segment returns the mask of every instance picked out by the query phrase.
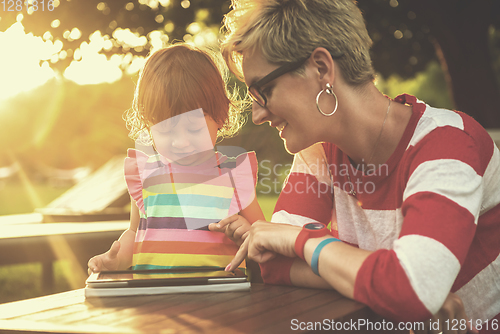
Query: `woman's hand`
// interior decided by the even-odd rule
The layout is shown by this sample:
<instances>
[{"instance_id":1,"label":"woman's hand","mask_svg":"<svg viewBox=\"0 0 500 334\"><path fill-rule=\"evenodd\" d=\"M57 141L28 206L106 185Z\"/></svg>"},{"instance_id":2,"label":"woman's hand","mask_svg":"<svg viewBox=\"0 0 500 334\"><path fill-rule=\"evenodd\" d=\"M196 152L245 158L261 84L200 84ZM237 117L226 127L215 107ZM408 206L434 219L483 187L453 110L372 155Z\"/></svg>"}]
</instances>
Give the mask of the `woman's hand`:
<instances>
[{"instance_id":1,"label":"woman's hand","mask_svg":"<svg viewBox=\"0 0 500 334\"><path fill-rule=\"evenodd\" d=\"M248 235L233 259L230 264L226 267L226 271L230 271L238 267L241 262L247 257L255 262L262 263L269 261L278 254L290 257L296 257L294 249L295 241L302 227L285 224L279 224L262 221L257 221L252 226Z\"/></svg>"},{"instance_id":2,"label":"woman's hand","mask_svg":"<svg viewBox=\"0 0 500 334\"><path fill-rule=\"evenodd\" d=\"M217 223L213 223L208 226L210 231L222 232L226 234L226 236L234 242L239 246L241 245L248 235L251 227L251 224L241 215L236 214L226 218Z\"/></svg>"},{"instance_id":3,"label":"woman's hand","mask_svg":"<svg viewBox=\"0 0 500 334\"><path fill-rule=\"evenodd\" d=\"M426 324L426 328L423 330L417 330L413 332L416 334L428 334L426 333L435 334L439 333L448 334L460 334L473 333L475 334L480 333L474 328L470 328L470 324L466 315L463 302L458 295L450 292L445 301L442 307Z\"/></svg>"},{"instance_id":4,"label":"woman's hand","mask_svg":"<svg viewBox=\"0 0 500 334\"><path fill-rule=\"evenodd\" d=\"M120 260L118 256L118 253L120 249L120 241L115 241L107 252L93 257L89 260L88 265L88 270L89 276L93 272L99 272L105 270L116 270L119 268Z\"/></svg>"}]
</instances>

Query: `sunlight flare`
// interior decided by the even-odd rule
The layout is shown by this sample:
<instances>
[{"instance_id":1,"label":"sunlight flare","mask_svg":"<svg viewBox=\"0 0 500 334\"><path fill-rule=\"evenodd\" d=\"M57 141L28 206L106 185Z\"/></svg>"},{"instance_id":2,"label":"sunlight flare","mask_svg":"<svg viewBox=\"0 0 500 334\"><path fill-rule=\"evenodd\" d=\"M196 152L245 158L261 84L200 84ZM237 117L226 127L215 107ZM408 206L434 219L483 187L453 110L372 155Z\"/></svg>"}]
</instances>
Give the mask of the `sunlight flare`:
<instances>
[{"instance_id":1,"label":"sunlight flare","mask_svg":"<svg viewBox=\"0 0 500 334\"><path fill-rule=\"evenodd\" d=\"M37 37L30 33L26 34L23 26L21 22L16 22L4 32L0 32L0 48L9 52L3 51L0 54L0 73L2 73L2 80L0 80L0 100L8 98L24 91L28 91L44 83L55 75L53 71L48 64L47 61L62 48L62 42L54 43L49 40L44 41L41 37Z\"/></svg>"},{"instance_id":2,"label":"sunlight flare","mask_svg":"<svg viewBox=\"0 0 500 334\"><path fill-rule=\"evenodd\" d=\"M16 157L15 154L8 150L7 154L12 164L18 165L18 175L21 182L26 192L27 196L27 200L30 201L33 208L42 207L43 205L41 198L36 191L34 187L32 182L28 176L22 165Z\"/></svg>"}]
</instances>

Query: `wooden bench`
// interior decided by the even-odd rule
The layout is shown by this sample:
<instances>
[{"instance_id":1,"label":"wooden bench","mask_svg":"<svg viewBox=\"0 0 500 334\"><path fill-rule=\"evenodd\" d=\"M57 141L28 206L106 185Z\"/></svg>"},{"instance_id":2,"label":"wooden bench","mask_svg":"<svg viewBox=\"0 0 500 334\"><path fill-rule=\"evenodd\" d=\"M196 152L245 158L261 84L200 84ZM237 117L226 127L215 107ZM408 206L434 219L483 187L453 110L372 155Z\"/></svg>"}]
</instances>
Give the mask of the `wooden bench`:
<instances>
[{"instance_id":1,"label":"wooden bench","mask_svg":"<svg viewBox=\"0 0 500 334\"><path fill-rule=\"evenodd\" d=\"M43 214L43 222L66 222L124 220L129 218L129 213L130 199L124 177L124 156L119 155L112 158L105 164L49 204L45 208L36 209L36 212Z\"/></svg>"},{"instance_id":2,"label":"wooden bench","mask_svg":"<svg viewBox=\"0 0 500 334\"><path fill-rule=\"evenodd\" d=\"M129 225L129 220L106 222L64 223L30 223L2 224L0 238L0 265L6 265L35 262L42 262L42 287L45 294L53 291L53 262L59 260L67 260L71 261L74 279L70 281L71 286L81 287L87 276L87 262L93 256L107 251L114 240L116 240Z\"/></svg>"}]
</instances>

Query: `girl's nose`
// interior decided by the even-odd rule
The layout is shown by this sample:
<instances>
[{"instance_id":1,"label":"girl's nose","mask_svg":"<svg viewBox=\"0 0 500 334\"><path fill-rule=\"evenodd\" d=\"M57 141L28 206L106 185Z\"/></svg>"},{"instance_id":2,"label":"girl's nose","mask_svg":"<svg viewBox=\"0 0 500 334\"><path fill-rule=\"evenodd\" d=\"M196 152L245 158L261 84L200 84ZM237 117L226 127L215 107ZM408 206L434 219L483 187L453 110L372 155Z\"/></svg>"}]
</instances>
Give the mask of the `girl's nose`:
<instances>
[{"instance_id":1,"label":"girl's nose","mask_svg":"<svg viewBox=\"0 0 500 334\"><path fill-rule=\"evenodd\" d=\"M179 149L182 149L189 146L190 144L190 142L186 134L177 134L174 138L172 142L172 147Z\"/></svg>"},{"instance_id":2,"label":"girl's nose","mask_svg":"<svg viewBox=\"0 0 500 334\"><path fill-rule=\"evenodd\" d=\"M254 124L259 125L267 121L270 113L269 112L266 107L261 107L259 104L254 101L253 100L252 107L252 120Z\"/></svg>"}]
</instances>

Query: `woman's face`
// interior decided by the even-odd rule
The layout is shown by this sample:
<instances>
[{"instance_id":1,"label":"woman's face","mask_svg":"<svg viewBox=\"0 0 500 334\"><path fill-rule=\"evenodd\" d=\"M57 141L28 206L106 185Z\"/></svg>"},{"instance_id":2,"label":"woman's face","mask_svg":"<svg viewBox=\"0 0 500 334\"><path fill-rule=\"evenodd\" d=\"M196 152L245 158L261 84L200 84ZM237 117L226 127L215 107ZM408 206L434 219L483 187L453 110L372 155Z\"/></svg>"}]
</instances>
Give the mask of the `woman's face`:
<instances>
[{"instance_id":1,"label":"woman's face","mask_svg":"<svg viewBox=\"0 0 500 334\"><path fill-rule=\"evenodd\" d=\"M315 79L313 66L307 66L308 61L306 61L306 69L303 75L287 73L264 85L260 89L267 99L265 108L253 101L252 112L252 119L255 124L260 124L267 122L278 130L287 150L293 154L298 152L321 140L317 128L322 119L316 109L315 99L317 94L321 89L319 82ZM243 54L243 61L242 66L246 85L250 86L280 66L267 62L258 50L250 54Z\"/></svg>"},{"instance_id":2,"label":"woman's face","mask_svg":"<svg viewBox=\"0 0 500 334\"><path fill-rule=\"evenodd\" d=\"M196 109L165 120L151 127L151 131L156 149L160 154L169 160L181 165L196 165L204 161L212 155L216 139L218 127L217 123L209 116L204 114L202 109Z\"/></svg>"}]
</instances>

